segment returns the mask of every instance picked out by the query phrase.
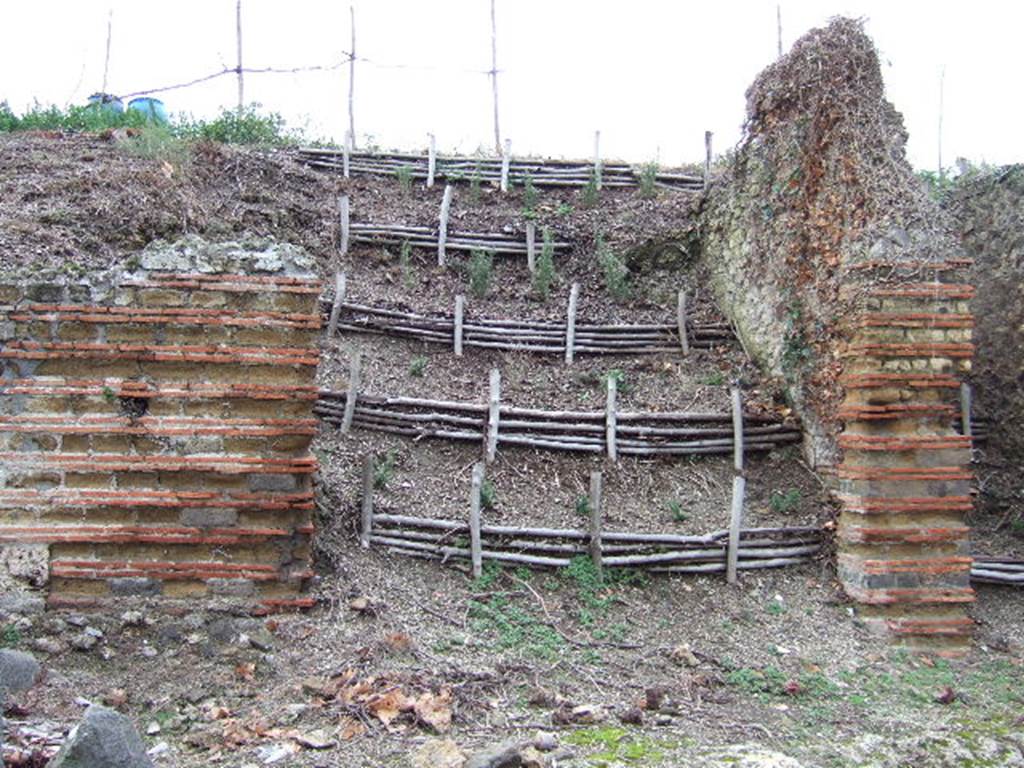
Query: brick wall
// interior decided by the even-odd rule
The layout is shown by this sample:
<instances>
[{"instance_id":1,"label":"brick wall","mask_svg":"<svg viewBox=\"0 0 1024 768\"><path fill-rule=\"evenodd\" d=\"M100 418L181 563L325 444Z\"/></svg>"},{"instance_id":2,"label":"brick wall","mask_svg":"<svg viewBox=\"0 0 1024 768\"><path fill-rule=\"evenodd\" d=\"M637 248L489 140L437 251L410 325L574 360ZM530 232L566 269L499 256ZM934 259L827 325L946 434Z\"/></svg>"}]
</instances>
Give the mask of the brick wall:
<instances>
[{"instance_id":1,"label":"brick wall","mask_svg":"<svg viewBox=\"0 0 1024 768\"><path fill-rule=\"evenodd\" d=\"M970 262L957 260L922 263L868 263L845 288L858 294L861 311L855 319L853 336L843 352L845 398L839 414L846 426L838 440L843 456L838 468L840 513L838 571L847 593L862 604L862 614L869 625L913 645L954 652L964 645L973 627L965 608L974 598L969 582L971 560L965 516L971 508L970 438L960 435L952 426L960 418L957 403L961 376L969 370L973 349L971 338L973 322L968 305L974 289L962 283Z\"/></svg>"},{"instance_id":2,"label":"brick wall","mask_svg":"<svg viewBox=\"0 0 1024 768\"><path fill-rule=\"evenodd\" d=\"M301 588L309 577L315 461L308 450L315 426L311 411L316 389L319 282L305 274L217 274L192 272L196 257L187 254L171 264L183 271L140 270L89 283L50 285L11 282L0 287L0 546L14 573L48 585L50 604L90 604L125 595L229 598L261 611L307 603Z\"/></svg>"}]
</instances>

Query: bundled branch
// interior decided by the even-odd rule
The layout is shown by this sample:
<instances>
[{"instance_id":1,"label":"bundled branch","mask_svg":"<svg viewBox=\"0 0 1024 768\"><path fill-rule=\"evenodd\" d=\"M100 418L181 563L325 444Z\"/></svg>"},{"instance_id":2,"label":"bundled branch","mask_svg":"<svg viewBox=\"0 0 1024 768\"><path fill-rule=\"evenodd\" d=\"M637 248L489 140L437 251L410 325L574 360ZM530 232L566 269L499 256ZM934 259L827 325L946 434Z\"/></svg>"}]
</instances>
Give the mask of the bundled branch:
<instances>
[{"instance_id":1,"label":"bundled branch","mask_svg":"<svg viewBox=\"0 0 1024 768\"><path fill-rule=\"evenodd\" d=\"M499 405L491 418L491 408L485 404L398 397L384 397L359 393L351 410L352 426L406 436L418 440L427 438L600 454L644 456L666 456L733 453L734 434L731 413L668 412L616 412L611 420L607 411L551 411ZM743 429L744 448L749 451L767 451L800 440L800 429L767 416L745 414ZM314 411L325 422L341 425L346 412L348 393L322 389Z\"/></svg>"},{"instance_id":2,"label":"bundled branch","mask_svg":"<svg viewBox=\"0 0 1024 768\"><path fill-rule=\"evenodd\" d=\"M700 536L602 531L598 539L600 561L604 567L648 568L657 573L681 573L724 572L728 542L728 531L723 530ZM545 567L567 567L577 556L595 557L595 548L590 531L479 524L482 559L511 564ZM471 523L379 513L373 513L369 543L387 547L390 551L441 560L471 558ZM746 529L740 533L739 569L768 568L807 562L822 550L823 535L820 529L808 527Z\"/></svg>"},{"instance_id":3,"label":"bundled branch","mask_svg":"<svg viewBox=\"0 0 1024 768\"><path fill-rule=\"evenodd\" d=\"M1024 560L1018 559L987 556L975 556L971 569L970 577L973 582L1024 586Z\"/></svg>"},{"instance_id":4,"label":"bundled branch","mask_svg":"<svg viewBox=\"0 0 1024 768\"><path fill-rule=\"evenodd\" d=\"M563 354L568 341L566 323L464 317L461 323L457 322L458 315L429 316L351 303L342 303L337 328L346 331L388 335L450 345L455 345L457 328L461 328L461 345L467 347ZM573 354L649 354L681 351L680 324L612 325L574 323ZM689 347L709 348L730 342L734 337L728 323L686 324Z\"/></svg>"},{"instance_id":5,"label":"bundled branch","mask_svg":"<svg viewBox=\"0 0 1024 768\"><path fill-rule=\"evenodd\" d=\"M439 244L439 231L426 227L352 222L350 226L349 233L352 242L382 245L401 245L405 243L418 248L436 249ZM497 254L528 255L530 250L527 236L501 233L480 233L470 232L460 233L447 231L444 238L444 245L447 249L464 251L485 250ZM563 253L571 249L572 243L557 241L552 244L555 251Z\"/></svg>"},{"instance_id":6,"label":"bundled branch","mask_svg":"<svg viewBox=\"0 0 1024 768\"><path fill-rule=\"evenodd\" d=\"M582 187L592 183L595 175L595 165L589 162L500 158L474 158L454 156L435 156L432 175L429 155L408 153L352 153L347 153L349 173L385 176L407 175L412 178L424 180L442 178L450 182L477 180L482 183L501 184L505 164L510 184L524 184L528 177L535 186L556 187ZM619 188L635 188L640 186L641 171L629 165L600 162L600 183L602 187ZM345 167L345 151L316 148L303 148L298 151L298 161L310 166L342 173ZM702 190L704 183L704 176L673 171L657 170L654 181L660 186L677 189Z\"/></svg>"}]
</instances>

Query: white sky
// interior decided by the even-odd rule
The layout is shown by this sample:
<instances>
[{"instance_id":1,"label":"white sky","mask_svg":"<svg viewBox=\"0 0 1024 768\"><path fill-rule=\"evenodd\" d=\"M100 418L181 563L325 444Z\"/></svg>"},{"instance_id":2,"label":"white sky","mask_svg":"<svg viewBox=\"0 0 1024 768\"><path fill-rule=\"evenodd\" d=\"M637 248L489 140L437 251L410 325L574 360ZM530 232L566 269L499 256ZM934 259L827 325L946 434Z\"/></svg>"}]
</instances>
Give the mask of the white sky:
<instances>
[{"instance_id":1,"label":"white sky","mask_svg":"<svg viewBox=\"0 0 1024 768\"><path fill-rule=\"evenodd\" d=\"M664 164L698 161L703 155L703 132L714 130L716 153L739 141L746 87L776 53L776 2L767 0L633 0L627 3L598 0L497 0L501 134L512 139L514 152L587 158L593 150L593 130L601 129L602 155L640 162L657 158ZM888 96L903 114L910 134L909 155L916 167L934 168L937 162L940 72L945 68L943 159L948 167L957 156L1000 164L1024 160L1018 127L1024 123L1024 101L1014 96L1020 69L1020 33L1024 25L1024 3L997 1L911 3L894 0L782 0L783 47L836 14L864 18L881 55ZM123 93L186 81L235 64L234 0L36 0L32 2L6 1L0 31L0 95L18 112L31 103L81 103L101 86L108 9L113 9L113 36L108 92ZM490 64L489 0L355 0L357 55L373 61L356 63L355 122L360 145L370 136L379 146L421 150L433 131L442 150L468 152L493 146ZM292 67L338 63L349 48L349 2L243 0L244 66ZM341 139L347 124L348 66L330 72L248 75L245 100L258 102L318 135ZM160 95L170 111L209 116L236 102L236 81L229 75L207 84Z\"/></svg>"}]
</instances>

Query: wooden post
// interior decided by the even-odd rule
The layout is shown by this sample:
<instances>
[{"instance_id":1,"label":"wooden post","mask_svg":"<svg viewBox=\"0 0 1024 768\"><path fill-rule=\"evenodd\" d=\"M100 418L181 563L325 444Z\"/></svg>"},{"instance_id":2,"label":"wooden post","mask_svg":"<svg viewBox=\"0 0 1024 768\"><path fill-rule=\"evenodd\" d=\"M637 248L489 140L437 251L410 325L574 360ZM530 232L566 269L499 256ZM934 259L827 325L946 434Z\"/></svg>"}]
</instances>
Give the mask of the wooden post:
<instances>
[{"instance_id":1,"label":"wooden post","mask_svg":"<svg viewBox=\"0 0 1024 768\"><path fill-rule=\"evenodd\" d=\"M364 457L362 477L363 493L361 515L361 530L360 541L362 548L369 548L372 528L374 477L374 458L371 454Z\"/></svg>"},{"instance_id":2,"label":"wooden post","mask_svg":"<svg viewBox=\"0 0 1024 768\"><path fill-rule=\"evenodd\" d=\"M112 15L113 11L111 7L108 11L108 19L106 43L105 58L102 83L101 92L101 106L107 95L107 91L109 64L111 47L112 27Z\"/></svg>"},{"instance_id":3,"label":"wooden post","mask_svg":"<svg viewBox=\"0 0 1024 768\"><path fill-rule=\"evenodd\" d=\"M737 584L737 571L740 534L743 522L743 509L745 490L745 478L741 475L735 475L733 479L732 498L727 557L727 581L731 584Z\"/></svg>"},{"instance_id":4,"label":"wooden post","mask_svg":"<svg viewBox=\"0 0 1024 768\"><path fill-rule=\"evenodd\" d=\"M609 375L607 379L606 414L605 413L606 441L607 457L613 462L617 460L617 440L616 436L617 428L617 381L614 377Z\"/></svg>"},{"instance_id":5,"label":"wooden post","mask_svg":"<svg viewBox=\"0 0 1024 768\"><path fill-rule=\"evenodd\" d=\"M488 463L493 462L496 457L498 438L500 411L500 399L501 379L499 369L492 369L490 376L489 406L487 434L486 459Z\"/></svg>"},{"instance_id":6,"label":"wooden post","mask_svg":"<svg viewBox=\"0 0 1024 768\"><path fill-rule=\"evenodd\" d=\"M781 3L777 3L777 36L778 58L781 58L783 53L782 36L781 6Z\"/></svg>"},{"instance_id":7,"label":"wooden post","mask_svg":"<svg viewBox=\"0 0 1024 768\"><path fill-rule=\"evenodd\" d=\"M706 156L705 156L703 185L706 190L709 185L711 176L712 148L712 141L713 133L710 131L705 131L705 146Z\"/></svg>"},{"instance_id":8,"label":"wooden post","mask_svg":"<svg viewBox=\"0 0 1024 768\"><path fill-rule=\"evenodd\" d=\"M602 168L600 154L600 130L596 130L594 137L594 148L593 171L597 190L601 190L602 186Z\"/></svg>"},{"instance_id":9,"label":"wooden post","mask_svg":"<svg viewBox=\"0 0 1024 768\"><path fill-rule=\"evenodd\" d=\"M689 355L689 343L686 317L687 313L687 294L685 289L679 291L677 305L677 328L683 356Z\"/></svg>"},{"instance_id":10,"label":"wooden post","mask_svg":"<svg viewBox=\"0 0 1024 768\"><path fill-rule=\"evenodd\" d=\"M734 447L734 469L737 474L742 474L744 466L744 445L743 426L741 393L739 387L735 386L731 388L731 402L733 429Z\"/></svg>"},{"instance_id":11,"label":"wooden post","mask_svg":"<svg viewBox=\"0 0 1024 768\"><path fill-rule=\"evenodd\" d=\"M242 52L243 48L242 43L242 19L241 0L236 0L236 38L237 60L236 72L237 74L237 110L240 116L244 108L244 82Z\"/></svg>"},{"instance_id":12,"label":"wooden post","mask_svg":"<svg viewBox=\"0 0 1024 768\"><path fill-rule=\"evenodd\" d=\"M354 15L354 6L350 5L350 15L351 45L349 53L349 75L348 108L349 125L348 132L351 143L351 149L355 149L354 106L354 83L356 52L356 35Z\"/></svg>"},{"instance_id":13,"label":"wooden post","mask_svg":"<svg viewBox=\"0 0 1024 768\"><path fill-rule=\"evenodd\" d=\"M470 543L472 566L472 574L474 578L479 578L482 574L482 550L480 525L481 503L481 494L484 471L484 465L478 462L474 466L472 472L469 525L470 529Z\"/></svg>"},{"instance_id":14,"label":"wooden post","mask_svg":"<svg viewBox=\"0 0 1024 768\"><path fill-rule=\"evenodd\" d=\"M532 275L535 271L535 257L536 235L536 226L534 221L531 220L526 222L526 235L527 255L528 269Z\"/></svg>"},{"instance_id":15,"label":"wooden post","mask_svg":"<svg viewBox=\"0 0 1024 768\"><path fill-rule=\"evenodd\" d=\"M496 23L495 0L491 0L490 6L491 18L492 67L489 73L492 81L493 101L493 113L495 144L495 151L501 153L501 143L499 123L498 95L496 41Z\"/></svg>"},{"instance_id":16,"label":"wooden post","mask_svg":"<svg viewBox=\"0 0 1024 768\"><path fill-rule=\"evenodd\" d=\"M429 134L428 167L428 172L426 184L427 188L431 188L434 186L436 166L436 143L434 133Z\"/></svg>"},{"instance_id":17,"label":"wooden post","mask_svg":"<svg viewBox=\"0 0 1024 768\"><path fill-rule=\"evenodd\" d=\"M509 176L511 156L511 140L506 138L504 142L502 157L501 171L500 190L504 193L508 191L509 185Z\"/></svg>"},{"instance_id":18,"label":"wooden post","mask_svg":"<svg viewBox=\"0 0 1024 768\"><path fill-rule=\"evenodd\" d=\"M340 231L339 252L342 257L346 256L349 250L350 228L350 207L348 195L343 195L339 197L339 217Z\"/></svg>"},{"instance_id":19,"label":"wooden post","mask_svg":"<svg viewBox=\"0 0 1024 768\"><path fill-rule=\"evenodd\" d=\"M361 351L356 350L352 359L350 367L349 383L341 428L343 434L347 433L351 427L354 416L354 414L360 381L361 365Z\"/></svg>"},{"instance_id":20,"label":"wooden post","mask_svg":"<svg viewBox=\"0 0 1024 768\"><path fill-rule=\"evenodd\" d=\"M343 174L344 178L350 178L350 154L352 146L352 133L346 131L343 147Z\"/></svg>"},{"instance_id":21,"label":"wooden post","mask_svg":"<svg viewBox=\"0 0 1024 768\"><path fill-rule=\"evenodd\" d=\"M972 394L970 384L966 382L962 382L960 386L960 397L962 434L969 437L973 435L973 430L971 421L972 403Z\"/></svg>"},{"instance_id":22,"label":"wooden post","mask_svg":"<svg viewBox=\"0 0 1024 768\"><path fill-rule=\"evenodd\" d=\"M589 512L589 526L588 530L589 536L588 550L595 569L598 575L602 575L602 544L601 540L602 518L602 476L600 471L593 471L590 475Z\"/></svg>"},{"instance_id":23,"label":"wooden post","mask_svg":"<svg viewBox=\"0 0 1024 768\"><path fill-rule=\"evenodd\" d=\"M455 297L455 305L453 339L454 353L456 357L461 357L463 353L463 329L464 307L465 297L460 294Z\"/></svg>"},{"instance_id":24,"label":"wooden post","mask_svg":"<svg viewBox=\"0 0 1024 768\"><path fill-rule=\"evenodd\" d=\"M438 266L446 266L446 245L448 221L452 195L452 186L447 184L444 191L439 218L438 245Z\"/></svg>"},{"instance_id":25,"label":"wooden post","mask_svg":"<svg viewBox=\"0 0 1024 768\"><path fill-rule=\"evenodd\" d=\"M346 292L346 274L339 269L336 274L335 287L335 295L331 310L327 332L328 338L333 338L336 333L340 315Z\"/></svg>"},{"instance_id":26,"label":"wooden post","mask_svg":"<svg viewBox=\"0 0 1024 768\"><path fill-rule=\"evenodd\" d=\"M573 283L571 288L567 312L566 338L565 347L565 360L566 364L572 364L574 357L575 329L576 315L579 291L579 287L578 283Z\"/></svg>"}]
</instances>

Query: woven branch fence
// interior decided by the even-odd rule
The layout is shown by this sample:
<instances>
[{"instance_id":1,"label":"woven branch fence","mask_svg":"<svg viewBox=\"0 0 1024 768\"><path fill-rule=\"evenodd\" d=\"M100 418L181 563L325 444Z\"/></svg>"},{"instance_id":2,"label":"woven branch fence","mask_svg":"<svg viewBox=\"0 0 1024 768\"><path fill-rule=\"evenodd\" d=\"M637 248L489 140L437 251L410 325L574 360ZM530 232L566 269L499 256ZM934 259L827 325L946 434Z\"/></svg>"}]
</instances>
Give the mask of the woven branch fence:
<instances>
[{"instance_id":1,"label":"woven branch fence","mask_svg":"<svg viewBox=\"0 0 1024 768\"><path fill-rule=\"evenodd\" d=\"M456 297L454 313L450 315L430 316L341 301L337 312L332 308L328 330L331 335L338 330L361 333L379 334L449 345L459 357L465 347L563 355L570 363L576 354L613 355L688 352L690 348L710 348L731 342L736 337L726 322L695 324L685 315L686 294L680 291L677 323L624 325L579 323L574 314L576 302L570 301L565 321L561 323L537 321L466 317L464 296Z\"/></svg>"},{"instance_id":2,"label":"woven branch fence","mask_svg":"<svg viewBox=\"0 0 1024 768\"><path fill-rule=\"evenodd\" d=\"M350 226L350 242L380 245L401 245L407 242L411 247L437 249L441 240L439 230L429 227L352 222ZM448 231L444 240L445 247L450 250L472 251L481 250L499 254L528 256L535 245L531 246L528 236L496 233L460 232ZM564 253L572 248L572 243L555 240L552 244L555 253Z\"/></svg>"},{"instance_id":3,"label":"woven branch fence","mask_svg":"<svg viewBox=\"0 0 1024 768\"><path fill-rule=\"evenodd\" d=\"M451 182L468 182L474 179L481 183L493 183L505 189L511 184L524 184L528 177L536 187L583 187L598 179L601 187L620 188L637 188L645 171L626 164L598 162L518 159L507 156L500 158L477 158L408 153L371 153L315 148L301 148L297 155L298 161L309 166L341 173L347 176L355 174L400 177L426 180L430 186L436 178ZM700 191L705 185L705 176L657 169L653 171L653 182L660 187Z\"/></svg>"},{"instance_id":4,"label":"woven branch fence","mask_svg":"<svg viewBox=\"0 0 1024 768\"><path fill-rule=\"evenodd\" d=\"M488 461L493 461L498 446L517 446L608 455L613 461L618 455L661 456L735 453L735 418L731 413L668 412L633 412L616 410L617 385L613 376L608 378L605 411L551 411L500 404L500 374L492 370L489 404L484 404L403 397L385 397L358 393L358 367L354 363L349 392L322 390L313 412L326 422L340 425L343 431L355 427L397 434L415 439L432 438L485 444ZM742 414L742 444L747 451L767 451L801 440L799 428L766 416Z\"/></svg>"}]
</instances>

